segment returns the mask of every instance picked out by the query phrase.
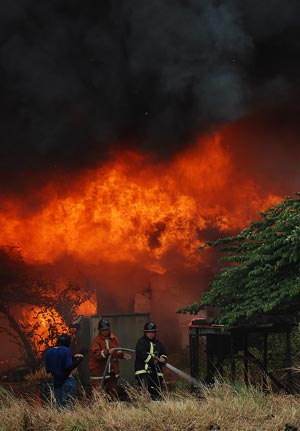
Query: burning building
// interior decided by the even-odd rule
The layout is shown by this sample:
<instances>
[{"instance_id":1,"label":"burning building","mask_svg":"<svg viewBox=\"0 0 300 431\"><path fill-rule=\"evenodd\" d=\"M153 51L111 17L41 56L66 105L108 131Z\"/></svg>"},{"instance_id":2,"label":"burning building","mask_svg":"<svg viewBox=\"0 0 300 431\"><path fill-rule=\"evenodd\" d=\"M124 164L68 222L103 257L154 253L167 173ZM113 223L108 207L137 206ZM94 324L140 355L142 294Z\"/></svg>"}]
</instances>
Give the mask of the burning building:
<instances>
[{"instance_id":1,"label":"burning building","mask_svg":"<svg viewBox=\"0 0 300 431\"><path fill-rule=\"evenodd\" d=\"M291 1L284 7L274 0L265 5L258 1L203 2L177 0L173 2L146 1L76 2L67 0L45 4L15 0L0 13L3 22L0 55L2 81L0 171L1 191L1 245L18 245L27 264L38 266L49 277L89 284L96 293L97 305L86 308L83 312L120 313L149 312L160 328L166 343L184 345L185 339L180 329L186 318L176 315L177 309L199 299L213 277L218 265L211 251L196 252L201 243L241 229L261 211L299 188L299 111L297 98L299 89L299 2Z\"/></svg>"}]
</instances>

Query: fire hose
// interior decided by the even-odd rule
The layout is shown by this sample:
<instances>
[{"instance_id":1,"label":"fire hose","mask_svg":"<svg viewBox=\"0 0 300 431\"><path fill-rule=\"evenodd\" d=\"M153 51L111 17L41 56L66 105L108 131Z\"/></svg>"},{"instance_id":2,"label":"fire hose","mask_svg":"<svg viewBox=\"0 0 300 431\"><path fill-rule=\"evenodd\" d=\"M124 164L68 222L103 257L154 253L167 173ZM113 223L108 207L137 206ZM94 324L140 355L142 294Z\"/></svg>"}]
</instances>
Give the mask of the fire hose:
<instances>
[{"instance_id":1,"label":"fire hose","mask_svg":"<svg viewBox=\"0 0 300 431\"><path fill-rule=\"evenodd\" d=\"M195 386L199 386L200 382L196 379L179 369L175 367L167 362L166 363L165 361L164 366L182 378L188 381ZM103 388L104 384L104 381L107 374L111 359L112 355L113 354L109 354L107 358L107 359L102 379L101 385ZM128 352L135 353L135 350L127 348L119 347L115 348L109 350L113 351L123 351ZM155 360L159 360L158 356L152 355Z\"/></svg>"}]
</instances>

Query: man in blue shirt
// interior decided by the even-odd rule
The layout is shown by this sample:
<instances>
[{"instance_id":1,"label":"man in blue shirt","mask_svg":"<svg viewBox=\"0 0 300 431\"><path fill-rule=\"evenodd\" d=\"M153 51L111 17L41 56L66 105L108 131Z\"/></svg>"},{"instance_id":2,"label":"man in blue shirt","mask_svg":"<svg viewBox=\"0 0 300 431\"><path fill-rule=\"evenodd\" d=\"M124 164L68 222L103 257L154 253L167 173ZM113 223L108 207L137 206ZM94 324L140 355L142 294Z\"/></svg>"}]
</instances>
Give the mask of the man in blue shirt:
<instances>
[{"instance_id":1,"label":"man in blue shirt","mask_svg":"<svg viewBox=\"0 0 300 431\"><path fill-rule=\"evenodd\" d=\"M81 354L76 354L72 356L71 351L69 347L71 338L68 334L63 334L58 337L56 346L48 349L45 354L45 364L46 372L52 374L53 378L54 394L57 407L64 407L68 409L72 409L72 401L76 393L76 383L75 379L70 373L76 368L85 357Z\"/></svg>"}]
</instances>

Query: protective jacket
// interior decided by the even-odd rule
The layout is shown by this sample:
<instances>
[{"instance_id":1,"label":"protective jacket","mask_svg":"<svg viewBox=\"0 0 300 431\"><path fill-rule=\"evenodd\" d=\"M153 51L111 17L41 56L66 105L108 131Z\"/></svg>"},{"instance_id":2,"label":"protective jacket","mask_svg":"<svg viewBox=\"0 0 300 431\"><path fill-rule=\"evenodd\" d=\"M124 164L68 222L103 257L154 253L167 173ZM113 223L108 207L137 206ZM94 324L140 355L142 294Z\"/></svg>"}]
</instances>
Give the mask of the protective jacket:
<instances>
[{"instance_id":1,"label":"protective jacket","mask_svg":"<svg viewBox=\"0 0 300 431\"><path fill-rule=\"evenodd\" d=\"M136 377L140 376L144 374L153 374L162 379L163 375L162 364L154 359L154 355L157 357L163 356L167 360L166 352L164 347L160 341L156 339L151 340L145 335L139 339L136 346L135 373Z\"/></svg>"},{"instance_id":2,"label":"protective jacket","mask_svg":"<svg viewBox=\"0 0 300 431\"><path fill-rule=\"evenodd\" d=\"M103 379L103 376L108 356L109 356L109 349L119 347L118 338L112 333L107 337L102 336L101 333L96 336L92 342L90 349L89 369L90 373L90 378L99 380ZM124 357L124 351L115 351L113 353L107 370L106 379L110 377L110 373L114 373L117 378L120 374L120 368L118 359Z\"/></svg>"}]
</instances>

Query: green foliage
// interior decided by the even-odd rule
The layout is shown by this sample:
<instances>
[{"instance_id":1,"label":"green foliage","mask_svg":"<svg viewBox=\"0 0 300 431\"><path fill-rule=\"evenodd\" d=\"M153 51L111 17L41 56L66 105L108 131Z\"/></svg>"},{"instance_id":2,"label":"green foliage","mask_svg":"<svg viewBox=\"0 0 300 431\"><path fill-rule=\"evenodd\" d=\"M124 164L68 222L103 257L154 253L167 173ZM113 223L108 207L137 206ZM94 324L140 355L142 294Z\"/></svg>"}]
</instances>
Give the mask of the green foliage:
<instances>
[{"instance_id":1,"label":"green foliage","mask_svg":"<svg viewBox=\"0 0 300 431\"><path fill-rule=\"evenodd\" d=\"M211 284L211 289L204 294L200 303L195 303L178 311L180 313L196 314L206 306L216 306L221 314L218 322L227 325L231 325L242 319L249 320L258 313L272 312L289 306L294 302L300 299L300 204L299 193L294 193L297 197L293 199L288 196L280 203L259 214L260 220L253 222L236 236L224 238L214 242L208 242L201 248L214 247L224 254L220 261L224 265Z\"/></svg>"}]
</instances>

